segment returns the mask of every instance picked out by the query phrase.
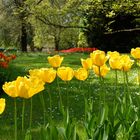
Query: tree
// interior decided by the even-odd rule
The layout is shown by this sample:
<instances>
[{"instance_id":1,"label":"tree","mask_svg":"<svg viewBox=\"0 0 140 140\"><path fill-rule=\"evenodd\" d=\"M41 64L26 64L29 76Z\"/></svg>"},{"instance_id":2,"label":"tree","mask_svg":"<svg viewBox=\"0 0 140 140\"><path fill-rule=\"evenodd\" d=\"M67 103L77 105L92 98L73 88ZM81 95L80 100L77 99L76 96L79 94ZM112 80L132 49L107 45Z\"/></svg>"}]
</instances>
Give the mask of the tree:
<instances>
[{"instance_id":1,"label":"tree","mask_svg":"<svg viewBox=\"0 0 140 140\"><path fill-rule=\"evenodd\" d=\"M27 21L26 20L28 16L27 7L26 3L25 5L26 0L14 0L15 12L18 17L19 21L20 21L21 29L20 44L21 42L21 49L23 52L27 52L27 43L28 45L27 40Z\"/></svg>"},{"instance_id":2,"label":"tree","mask_svg":"<svg viewBox=\"0 0 140 140\"><path fill-rule=\"evenodd\" d=\"M0 13L1 11L0 18L1 22L0 23L0 40L1 46L7 46L5 47L13 46L17 45L19 34L18 30L20 30L19 26L19 22L14 23L15 19L16 21L15 15L14 17L11 13L12 5L11 5L7 3L3 3L1 0L0 7ZM14 22L11 22L12 21Z\"/></svg>"},{"instance_id":3,"label":"tree","mask_svg":"<svg viewBox=\"0 0 140 140\"><path fill-rule=\"evenodd\" d=\"M111 0L107 1L103 0L88 0L87 3L88 6L85 6L88 8L83 8L83 23L85 27L86 25L86 30L83 30L87 38L88 43L92 48L92 46L96 47L100 49L109 50L120 50L126 52L126 51L130 51L131 47L134 47L139 44L138 39L137 39L140 34L140 19L139 21L140 15L140 2L137 0L121 0L117 1ZM120 49L121 45L123 47ZM123 37L126 36L126 38Z\"/></svg>"},{"instance_id":4,"label":"tree","mask_svg":"<svg viewBox=\"0 0 140 140\"><path fill-rule=\"evenodd\" d=\"M21 51L26 52L27 52L27 44L33 45L32 40L33 32L33 28L32 28L30 23L28 21L28 17L29 13L28 9L27 11L28 7L26 4L26 0L16 0L12 1L8 0L6 1L2 1L1 6L2 4L2 10L1 8L2 13L6 13L5 17L8 18L5 20L4 18L3 20L4 22L8 19L11 19L11 22L10 20L7 22L9 26L10 25L11 25L9 29L10 29L10 32L14 26L15 28L14 32L18 34L18 37L17 42L19 42Z\"/></svg>"},{"instance_id":5,"label":"tree","mask_svg":"<svg viewBox=\"0 0 140 140\"><path fill-rule=\"evenodd\" d=\"M80 12L78 12L79 6L81 5L82 1L78 0L60 0L59 2L56 0L46 0L40 1L37 3L32 0L28 0L26 4L31 5L30 10L32 23L35 27L36 22L40 22L40 25L46 27L45 31L48 36L52 36L53 39L55 44L55 50L59 50L60 48L60 43L62 42L61 40L65 41L62 39L66 33L66 31L68 31L67 34L71 35L69 33L70 31L72 36L72 32L73 28L74 28L77 33L74 33L73 31L73 35L76 35L78 38L78 33L79 29L77 28L81 28L79 23L80 19ZM68 37L72 38L70 36Z\"/></svg>"},{"instance_id":6,"label":"tree","mask_svg":"<svg viewBox=\"0 0 140 140\"><path fill-rule=\"evenodd\" d=\"M74 35L78 36L79 29L77 28L81 28L79 24L80 14L79 7L82 3L82 0L60 0L59 2L56 0L42 0L38 1L30 0L15 0L14 3L9 1L5 2L13 5L10 7L11 13L13 13L15 17L19 24L21 30L20 31L21 36L20 37L21 50L23 51L27 51L27 41L29 40L33 43L32 39L38 44L36 45L39 46L39 38L41 42L45 40L40 38L40 34L38 39L37 34L38 36L38 31L36 31L41 29L35 29L36 25L36 22L40 22L41 27L38 26L38 28L46 28L45 30L46 32L43 31L43 35L41 36L45 37L43 36L47 34L49 39L50 37L54 40L55 46L55 50L59 50L61 41L62 39L64 43L63 34L66 34L66 30L67 31L71 32L69 35L73 36ZM77 33L71 34L74 28ZM34 38L33 36L35 35L35 39L33 39ZM34 29L36 30L34 34L34 30ZM32 28L27 28L30 27ZM29 30L32 29L31 31ZM27 35L29 34L30 36Z\"/></svg>"}]
</instances>

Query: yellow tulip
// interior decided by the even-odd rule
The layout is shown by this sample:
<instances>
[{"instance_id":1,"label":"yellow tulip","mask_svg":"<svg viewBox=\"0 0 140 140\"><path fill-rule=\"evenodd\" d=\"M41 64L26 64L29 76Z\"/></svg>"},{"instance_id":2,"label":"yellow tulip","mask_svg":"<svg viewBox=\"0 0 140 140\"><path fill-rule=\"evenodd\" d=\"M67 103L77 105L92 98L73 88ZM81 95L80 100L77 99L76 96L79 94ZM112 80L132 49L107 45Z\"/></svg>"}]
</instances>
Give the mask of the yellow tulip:
<instances>
[{"instance_id":1,"label":"yellow tulip","mask_svg":"<svg viewBox=\"0 0 140 140\"><path fill-rule=\"evenodd\" d=\"M58 77L64 81L69 81L73 78L74 74L74 72L72 68L68 67L61 67L57 69L57 73Z\"/></svg>"},{"instance_id":2,"label":"yellow tulip","mask_svg":"<svg viewBox=\"0 0 140 140\"><path fill-rule=\"evenodd\" d=\"M109 61L110 66L112 69L121 70L122 68L121 57L119 56L114 57L116 56L114 56L110 58Z\"/></svg>"},{"instance_id":3,"label":"yellow tulip","mask_svg":"<svg viewBox=\"0 0 140 140\"><path fill-rule=\"evenodd\" d=\"M131 55L136 59L140 59L140 47L138 47L134 49L133 47L131 50Z\"/></svg>"},{"instance_id":4,"label":"yellow tulip","mask_svg":"<svg viewBox=\"0 0 140 140\"><path fill-rule=\"evenodd\" d=\"M88 59L81 59L81 63L83 67L83 68L87 69L91 69L92 67L92 59L90 58L86 58Z\"/></svg>"},{"instance_id":5,"label":"yellow tulip","mask_svg":"<svg viewBox=\"0 0 140 140\"><path fill-rule=\"evenodd\" d=\"M110 50L108 53L107 51L107 56L109 56L109 58L115 57L119 57L120 55L120 53L116 51L111 52Z\"/></svg>"},{"instance_id":6,"label":"yellow tulip","mask_svg":"<svg viewBox=\"0 0 140 140\"><path fill-rule=\"evenodd\" d=\"M40 79L37 77L28 77L30 78L24 77L22 77L16 80L20 82L18 82L19 84L18 89L18 93L19 97L26 98L26 99L30 98L34 95L38 93L43 90L44 90L44 82Z\"/></svg>"},{"instance_id":7,"label":"yellow tulip","mask_svg":"<svg viewBox=\"0 0 140 140\"><path fill-rule=\"evenodd\" d=\"M35 76L43 80L44 82L51 83L53 82L56 76L56 71L52 68L40 68L42 69L37 69L29 70L30 77L31 76Z\"/></svg>"},{"instance_id":8,"label":"yellow tulip","mask_svg":"<svg viewBox=\"0 0 140 140\"><path fill-rule=\"evenodd\" d=\"M130 59L131 58L127 55L122 55L121 58L122 70L125 71L129 71L134 63L134 61Z\"/></svg>"},{"instance_id":9,"label":"yellow tulip","mask_svg":"<svg viewBox=\"0 0 140 140\"><path fill-rule=\"evenodd\" d=\"M60 55L56 55L52 57L48 57L48 61L51 66L55 68L60 67L61 64L63 60L63 57L59 56Z\"/></svg>"},{"instance_id":10,"label":"yellow tulip","mask_svg":"<svg viewBox=\"0 0 140 140\"><path fill-rule=\"evenodd\" d=\"M108 65L104 64L103 66L99 67L94 65L93 66L93 70L95 74L102 77L107 76L105 75L109 72L110 68L106 66ZM99 70L100 67L100 71Z\"/></svg>"},{"instance_id":11,"label":"yellow tulip","mask_svg":"<svg viewBox=\"0 0 140 140\"><path fill-rule=\"evenodd\" d=\"M52 68L47 69L49 68L43 68L41 69L43 72L43 81L48 83L52 83L56 77L56 70L55 70Z\"/></svg>"},{"instance_id":12,"label":"yellow tulip","mask_svg":"<svg viewBox=\"0 0 140 140\"><path fill-rule=\"evenodd\" d=\"M79 68L79 69L75 71L75 75L76 79L83 81L87 79L88 75L88 71L84 68Z\"/></svg>"},{"instance_id":13,"label":"yellow tulip","mask_svg":"<svg viewBox=\"0 0 140 140\"><path fill-rule=\"evenodd\" d=\"M99 66L103 66L106 62L108 60L108 56L106 56L104 51L98 50L94 51L92 51L94 52L90 54L90 56L92 59L93 65Z\"/></svg>"},{"instance_id":14,"label":"yellow tulip","mask_svg":"<svg viewBox=\"0 0 140 140\"><path fill-rule=\"evenodd\" d=\"M12 97L18 97L29 98L41 91L44 90L44 82L38 78L36 77L29 77L31 78L24 77L20 77L19 75L15 81L9 82L7 84L7 82L3 85L3 89L5 92L7 94Z\"/></svg>"},{"instance_id":15,"label":"yellow tulip","mask_svg":"<svg viewBox=\"0 0 140 140\"><path fill-rule=\"evenodd\" d=\"M13 97L18 97L18 93L16 87L16 81L11 81L13 82L5 82L5 83L2 87L5 93L10 96Z\"/></svg>"},{"instance_id":16,"label":"yellow tulip","mask_svg":"<svg viewBox=\"0 0 140 140\"><path fill-rule=\"evenodd\" d=\"M21 76L17 77L16 82L16 87L15 87L17 90L17 95L21 97L23 96L27 96L28 92L28 86L26 81L29 79L26 77L19 77Z\"/></svg>"},{"instance_id":17,"label":"yellow tulip","mask_svg":"<svg viewBox=\"0 0 140 140\"><path fill-rule=\"evenodd\" d=\"M5 109L6 103L5 104L5 99L4 98L0 98L0 114L2 114Z\"/></svg>"},{"instance_id":18,"label":"yellow tulip","mask_svg":"<svg viewBox=\"0 0 140 140\"><path fill-rule=\"evenodd\" d=\"M40 70L42 69L31 69L30 71L29 69L29 74L30 76L34 76L42 79L43 75L43 71Z\"/></svg>"}]
</instances>

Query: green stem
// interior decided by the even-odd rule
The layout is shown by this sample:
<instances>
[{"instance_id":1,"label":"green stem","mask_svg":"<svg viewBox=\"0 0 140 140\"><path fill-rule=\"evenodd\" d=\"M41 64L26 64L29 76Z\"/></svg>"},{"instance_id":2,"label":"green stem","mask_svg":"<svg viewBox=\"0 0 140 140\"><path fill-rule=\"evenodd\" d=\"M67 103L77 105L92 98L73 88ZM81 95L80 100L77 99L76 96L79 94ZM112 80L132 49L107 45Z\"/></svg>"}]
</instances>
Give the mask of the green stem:
<instances>
[{"instance_id":1,"label":"green stem","mask_svg":"<svg viewBox=\"0 0 140 140\"><path fill-rule=\"evenodd\" d=\"M85 106L84 110L84 114L85 122L88 118L87 117L87 111L89 114L88 107L88 100L83 92L84 101L85 105L84 108Z\"/></svg>"},{"instance_id":2,"label":"green stem","mask_svg":"<svg viewBox=\"0 0 140 140\"><path fill-rule=\"evenodd\" d=\"M117 101L118 95L117 91L118 85L118 74L116 69L115 72L115 95L114 102L116 98Z\"/></svg>"},{"instance_id":3,"label":"green stem","mask_svg":"<svg viewBox=\"0 0 140 140\"><path fill-rule=\"evenodd\" d=\"M46 108L43 94L44 93L40 93L41 100L43 108L43 120L44 118L43 123L45 127L46 121Z\"/></svg>"},{"instance_id":4,"label":"green stem","mask_svg":"<svg viewBox=\"0 0 140 140\"><path fill-rule=\"evenodd\" d=\"M140 73L139 66L137 65L137 71L138 83L138 89L140 93ZM138 107L140 104L139 103L140 99L139 95L137 99ZM139 62L140 60L137 59L136 62L136 64L140 63Z\"/></svg>"},{"instance_id":5,"label":"green stem","mask_svg":"<svg viewBox=\"0 0 140 140\"><path fill-rule=\"evenodd\" d=\"M124 90L123 103L123 107L124 105L123 109L126 110L127 108L127 91L126 93L127 85L127 80L125 71L123 69L123 73L124 83Z\"/></svg>"},{"instance_id":6,"label":"green stem","mask_svg":"<svg viewBox=\"0 0 140 140\"><path fill-rule=\"evenodd\" d=\"M62 102L62 98L60 92L60 88L58 78L57 76L57 83L59 95L60 102Z\"/></svg>"},{"instance_id":7,"label":"green stem","mask_svg":"<svg viewBox=\"0 0 140 140\"><path fill-rule=\"evenodd\" d=\"M89 100L91 96L91 91L94 90L90 88L92 88L91 84L92 86L92 79L90 79L89 83L86 79L86 83L88 83L89 84L88 89L87 96ZM88 70L89 76L87 77L90 77L90 70Z\"/></svg>"},{"instance_id":8,"label":"green stem","mask_svg":"<svg viewBox=\"0 0 140 140\"><path fill-rule=\"evenodd\" d=\"M130 92L129 83L128 77L128 73L126 71L125 75L126 73L126 81L127 91L129 99L129 103L132 104L132 101L130 93L131 94Z\"/></svg>"},{"instance_id":9,"label":"green stem","mask_svg":"<svg viewBox=\"0 0 140 140\"><path fill-rule=\"evenodd\" d=\"M118 80L118 74L116 69L115 72L115 82L116 90L117 92Z\"/></svg>"},{"instance_id":10,"label":"green stem","mask_svg":"<svg viewBox=\"0 0 140 140\"><path fill-rule=\"evenodd\" d=\"M125 72L126 79L126 83L127 87L129 83L128 77L128 73L126 72Z\"/></svg>"},{"instance_id":11,"label":"green stem","mask_svg":"<svg viewBox=\"0 0 140 140\"><path fill-rule=\"evenodd\" d=\"M79 81L79 85L78 90L80 94L81 92L84 99L84 118L86 121L86 116L88 115L86 115L88 111L87 108L87 99L84 92L82 92L82 81ZM88 90L88 92L89 92L89 91Z\"/></svg>"},{"instance_id":12,"label":"green stem","mask_svg":"<svg viewBox=\"0 0 140 140\"><path fill-rule=\"evenodd\" d=\"M104 100L103 98L104 107L106 102L106 97L104 87L105 86L104 82L104 78L102 76L102 86L103 96Z\"/></svg>"},{"instance_id":13,"label":"green stem","mask_svg":"<svg viewBox=\"0 0 140 140\"><path fill-rule=\"evenodd\" d=\"M102 83L101 70L100 65L99 67L99 75L100 85L101 93L98 94L100 94L99 105L100 103L100 107L101 109L102 96Z\"/></svg>"},{"instance_id":14,"label":"green stem","mask_svg":"<svg viewBox=\"0 0 140 140\"><path fill-rule=\"evenodd\" d=\"M29 127L31 132L32 122L32 111L33 107L32 102L32 97L30 100L30 122Z\"/></svg>"},{"instance_id":15,"label":"green stem","mask_svg":"<svg viewBox=\"0 0 140 140\"><path fill-rule=\"evenodd\" d=\"M15 140L17 140L17 108L16 97L14 100L14 106L15 110L14 114L15 126Z\"/></svg>"},{"instance_id":16,"label":"green stem","mask_svg":"<svg viewBox=\"0 0 140 140\"><path fill-rule=\"evenodd\" d=\"M52 101L50 92L48 90L49 100L50 112L50 122L52 122Z\"/></svg>"},{"instance_id":17,"label":"green stem","mask_svg":"<svg viewBox=\"0 0 140 140\"><path fill-rule=\"evenodd\" d=\"M23 99L22 110L22 133L24 130L24 120L25 108L25 99Z\"/></svg>"},{"instance_id":18,"label":"green stem","mask_svg":"<svg viewBox=\"0 0 140 140\"><path fill-rule=\"evenodd\" d=\"M101 67L99 65L99 75L100 83L102 86L102 82L101 71Z\"/></svg>"},{"instance_id":19,"label":"green stem","mask_svg":"<svg viewBox=\"0 0 140 140\"><path fill-rule=\"evenodd\" d=\"M140 73L138 65L137 68L138 80L139 88L140 86ZM137 61L138 63L138 60Z\"/></svg>"},{"instance_id":20,"label":"green stem","mask_svg":"<svg viewBox=\"0 0 140 140\"><path fill-rule=\"evenodd\" d=\"M126 80L125 71L123 69L123 73L124 85L124 94L125 92L126 84Z\"/></svg>"},{"instance_id":21,"label":"green stem","mask_svg":"<svg viewBox=\"0 0 140 140\"><path fill-rule=\"evenodd\" d=\"M68 82L66 82L66 86L67 84L66 89L66 108L69 109L69 105L68 92L68 88L69 90L68 86Z\"/></svg>"},{"instance_id":22,"label":"green stem","mask_svg":"<svg viewBox=\"0 0 140 140\"><path fill-rule=\"evenodd\" d=\"M59 96L60 105L58 106L60 106L60 110L63 116L64 116L65 112L64 111L63 102L62 104L62 99L60 91L59 81L58 80L58 76L57 78L57 83Z\"/></svg>"}]
</instances>

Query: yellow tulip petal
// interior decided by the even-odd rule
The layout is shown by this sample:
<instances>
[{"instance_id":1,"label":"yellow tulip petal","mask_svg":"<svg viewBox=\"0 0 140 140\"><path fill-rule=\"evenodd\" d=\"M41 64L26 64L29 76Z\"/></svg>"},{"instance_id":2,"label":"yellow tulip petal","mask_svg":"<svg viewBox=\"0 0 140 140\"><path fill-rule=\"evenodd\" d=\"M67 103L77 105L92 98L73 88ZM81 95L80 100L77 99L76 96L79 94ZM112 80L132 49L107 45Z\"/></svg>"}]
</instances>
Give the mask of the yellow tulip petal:
<instances>
[{"instance_id":1,"label":"yellow tulip petal","mask_svg":"<svg viewBox=\"0 0 140 140\"><path fill-rule=\"evenodd\" d=\"M93 65L93 70L95 74L102 77L106 76L106 74L110 71L110 67L109 69L106 65L104 65L100 67ZM100 69L100 70L99 71L99 69Z\"/></svg>"},{"instance_id":2,"label":"yellow tulip petal","mask_svg":"<svg viewBox=\"0 0 140 140\"><path fill-rule=\"evenodd\" d=\"M59 69L58 67L57 73L58 77L62 79L64 81L69 81L73 78L74 74L74 72L72 68L68 67L60 67Z\"/></svg>"},{"instance_id":3,"label":"yellow tulip petal","mask_svg":"<svg viewBox=\"0 0 140 140\"><path fill-rule=\"evenodd\" d=\"M56 55L51 57L49 55L48 60L48 61L51 66L55 68L60 67L61 64L63 60L63 57L59 56L60 55Z\"/></svg>"},{"instance_id":4,"label":"yellow tulip petal","mask_svg":"<svg viewBox=\"0 0 140 140\"><path fill-rule=\"evenodd\" d=\"M134 49L133 47L131 50L131 55L136 59L140 59L140 47L138 47Z\"/></svg>"},{"instance_id":5,"label":"yellow tulip petal","mask_svg":"<svg viewBox=\"0 0 140 140\"><path fill-rule=\"evenodd\" d=\"M108 56L106 56L104 51L98 50L94 51L94 52L90 54L91 60L92 58L93 65L99 66L103 66L106 62L108 60Z\"/></svg>"},{"instance_id":6,"label":"yellow tulip petal","mask_svg":"<svg viewBox=\"0 0 140 140\"><path fill-rule=\"evenodd\" d=\"M4 98L0 98L0 114L2 114L4 112L5 108L6 105L5 100Z\"/></svg>"},{"instance_id":7,"label":"yellow tulip petal","mask_svg":"<svg viewBox=\"0 0 140 140\"><path fill-rule=\"evenodd\" d=\"M75 75L76 79L83 81L87 79L88 75L88 71L84 68L79 68L79 69L75 71Z\"/></svg>"},{"instance_id":8,"label":"yellow tulip petal","mask_svg":"<svg viewBox=\"0 0 140 140\"><path fill-rule=\"evenodd\" d=\"M81 59L81 63L83 67L83 68L87 69L91 69L92 67L92 59L90 58L86 58L88 59Z\"/></svg>"},{"instance_id":9,"label":"yellow tulip petal","mask_svg":"<svg viewBox=\"0 0 140 140\"><path fill-rule=\"evenodd\" d=\"M18 95L16 85L16 81L11 81L13 82L5 82L5 83L2 87L5 93L10 96L13 97L18 97Z\"/></svg>"}]
</instances>

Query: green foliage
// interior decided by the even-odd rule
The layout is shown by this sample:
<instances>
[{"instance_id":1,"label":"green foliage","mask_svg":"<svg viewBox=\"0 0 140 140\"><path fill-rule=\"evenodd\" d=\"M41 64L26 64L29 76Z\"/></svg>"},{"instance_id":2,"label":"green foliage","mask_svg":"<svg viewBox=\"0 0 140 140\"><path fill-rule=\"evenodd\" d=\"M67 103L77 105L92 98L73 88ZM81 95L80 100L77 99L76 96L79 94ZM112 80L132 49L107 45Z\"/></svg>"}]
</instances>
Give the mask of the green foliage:
<instances>
[{"instance_id":1,"label":"green foliage","mask_svg":"<svg viewBox=\"0 0 140 140\"><path fill-rule=\"evenodd\" d=\"M50 47L52 43L53 43L56 50L59 49L64 49L76 46L78 38L78 29L68 28L67 30L67 26L69 26L78 25L76 24L79 23L79 17L77 17L77 11L76 11L79 4L79 2L69 1L66 2L62 1L53 1L53 2L48 0L44 1L40 2L42 3L37 4L33 1L29 0L25 2L27 3L25 4L30 5L31 12L33 13L29 19L29 20L32 24L34 26L35 32L34 42L36 47ZM74 7L72 6L75 4L76 4ZM66 29L65 27L66 25Z\"/></svg>"},{"instance_id":2,"label":"green foliage","mask_svg":"<svg viewBox=\"0 0 140 140\"><path fill-rule=\"evenodd\" d=\"M28 43L31 47L37 47L39 50L43 47L55 47L56 50L74 47L78 44L78 46L87 46L100 48L109 50L114 49L118 49L118 46L128 46L128 41L130 47L139 45L138 32L132 30L139 28L140 22L139 23L140 3L138 0L121 0L117 1L111 0L107 1L103 0L65 0L67 1L61 0L47 0L39 1L29 0L19 1L14 2L8 1L0 3L2 14L1 12L0 18L2 22L0 24L0 39L1 45L8 46L12 46L14 45L19 46L20 40L21 42L22 24L20 23L24 23L27 37ZM121 33L126 29L133 29L127 33ZM127 36L127 39L121 41L122 36ZM122 32L114 34L113 36L114 32L121 31ZM84 36L82 38L81 36L84 32ZM111 35L105 35L109 33ZM129 49L128 47L123 49ZM110 40L110 42L107 41Z\"/></svg>"},{"instance_id":3,"label":"green foliage","mask_svg":"<svg viewBox=\"0 0 140 140\"><path fill-rule=\"evenodd\" d=\"M40 129L40 132L41 140L55 140L53 139L60 140L79 140L79 137L76 131L76 126L74 122L73 124L73 122L69 117L69 113L67 109L66 114L64 119L65 121L63 122L63 126L57 126L53 124L47 124L46 126L42 126Z\"/></svg>"},{"instance_id":4,"label":"green foliage","mask_svg":"<svg viewBox=\"0 0 140 140\"><path fill-rule=\"evenodd\" d=\"M137 40L138 35L139 31L139 22L138 22L140 10L139 2L136 0L126 0L128 1L122 0L116 1L112 0L106 1L97 0L93 1L94 0L91 0L87 1L86 5L82 7L83 13L83 25L87 26L86 30L82 30L87 38L87 41L90 47L94 46L100 49L109 50L116 50L125 52L129 52L131 48L136 46L140 44ZM127 36L127 39L124 39L123 36ZM108 43L108 40L112 40L110 41ZM120 48L123 47L125 48Z\"/></svg>"},{"instance_id":5,"label":"green foliage","mask_svg":"<svg viewBox=\"0 0 140 140\"><path fill-rule=\"evenodd\" d=\"M61 93L64 105L66 104L66 92L68 92L69 98L69 110L64 108L63 114L58 106L59 98L58 94L58 90L56 80L54 83L46 85L46 89L43 93L46 101L47 111L46 116L49 117L49 103L48 90L51 91L52 101L52 110L53 121L51 122L48 121L46 125L43 125L42 120L42 106L39 100L39 95L33 96L33 118L34 122L32 130L26 132L25 140L30 140L31 138L35 140L60 139L61 140L83 140L87 139L100 140L130 140L139 139L140 129L140 122L139 117L140 113L139 104L139 87L133 82L132 77L134 79L136 71L134 66L132 70L129 74L129 80L132 80L128 84L125 78L125 83L123 83L124 79L123 79L121 70L118 73L118 83L119 84L115 85L115 78L112 71L110 71L109 75L104 79L105 81L103 85L99 84L99 78L94 75L90 75L89 79L81 83L74 78L66 89L66 84L60 80L60 85ZM47 60L47 55L44 53L29 53L27 54L18 54L19 56L12 64L14 67L10 69L12 75L18 76L27 74L28 70L32 68L49 67ZM4 134L6 138L8 134L4 132L6 131L11 136L6 139L12 139L13 131L12 132L13 126L11 125L13 114L13 100L5 95L4 95L7 101L7 107L3 115L0 119L0 123L6 125L1 125L1 134L2 139ZM88 54L79 53L74 54L61 54L66 57L64 64L76 69L76 68L81 66L79 62L80 58L86 58ZM21 129L20 119L21 121L21 106L22 100L18 98L18 128ZM27 99L25 109L25 116L28 116L29 110L29 102ZM28 117L24 117L27 119L25 129L28 128ZM103 98L99 101L100 96ZM24 71L20 71L19 67ZM104 97L106 102L104 104ZM20 132L18 134L20 137Z\"/></svg>"},{"instance_id":6,"label":"green foliage","mask_svg":"<svg viewBox=\"0 0 140 140\"><path fill-rule=\"evenodd\" d=\"M83 32L81 32L79 33L79 37L78 44L77 42L78 47L87 47L88 46L86 38Z\"/></svg>"},{"instance_id":7,"label":"green foliage","mask_svg":"<svg viewBox=\"0 0 140 140\"><path fill-rule=\"evenodd\" d=\"M16 24L13 22L10 21L15 21L16 19L11 13L11 11L7 9L5 9L1 12L0 17L0 21L1 19L0 26L0 46L4 48L6 47L6 48L11 46L11 47L20 45L18 43L18 38L20 33L18 31L19 27L19 23L17 20ZM2 9L5 7L2 5L0 5L0 9Z\"/></svg>"},{"instance_id":8,"label":"green foliage","mask_svg":"<svg viewBox=\"0 0 140 140\"><path fill-rule=\"evenodd\" d=\"M23 140L32 140L32 137L30 129L29 131L28 129L25 135L25 139Z\"/></svg>"}]
</instances>

